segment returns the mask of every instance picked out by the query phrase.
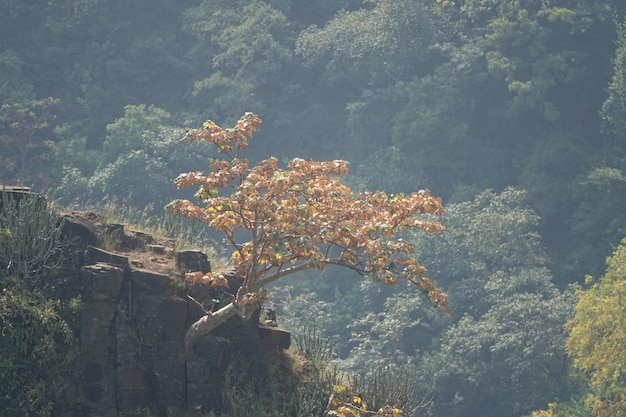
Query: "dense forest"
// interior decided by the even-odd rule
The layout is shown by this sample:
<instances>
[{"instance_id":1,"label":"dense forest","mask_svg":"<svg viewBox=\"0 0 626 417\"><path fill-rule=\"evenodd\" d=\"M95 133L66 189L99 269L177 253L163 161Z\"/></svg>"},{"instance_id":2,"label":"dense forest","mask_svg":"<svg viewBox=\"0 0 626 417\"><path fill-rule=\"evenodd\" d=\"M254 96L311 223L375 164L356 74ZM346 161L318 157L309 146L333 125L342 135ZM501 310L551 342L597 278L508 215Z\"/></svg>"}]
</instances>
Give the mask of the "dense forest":
<instances>
[{"instance_id":1,"label":"dense forest","mask_svg":"<svg viewBox=\"0 0 626 417\"><path fill-rule=\"evenodd\" d=\"M544 413L590 415L593 404L578 402L591 388L570 370L566 344L581 287L586 288L585 277L601 277L626 232L626 3L621 0L250 0L32 0L0 1L0 183L32 186L62 206L97 206L113 201L122 206L148 208L157 217L166 203L185 194L172 183L180 172L206 169L213 151L199 143L180 142L185 133L210 119L228 126L249 110L264 120L249 149L250 160L274 157L350 161L350 187L398 193L427 189L444 200L446 236L409 235L428 274L448 294L453 317L442 317L403 286L384 287L356 279L345 271L309 272L272 288L271 302L285 326L295 331L311 322L333 343L338 366L353 371L373 369L380 365L415 366L420 376L416 383L430 401L420 412L431 416L521 416L553 405Z\"/></svg>"}]
</instances>

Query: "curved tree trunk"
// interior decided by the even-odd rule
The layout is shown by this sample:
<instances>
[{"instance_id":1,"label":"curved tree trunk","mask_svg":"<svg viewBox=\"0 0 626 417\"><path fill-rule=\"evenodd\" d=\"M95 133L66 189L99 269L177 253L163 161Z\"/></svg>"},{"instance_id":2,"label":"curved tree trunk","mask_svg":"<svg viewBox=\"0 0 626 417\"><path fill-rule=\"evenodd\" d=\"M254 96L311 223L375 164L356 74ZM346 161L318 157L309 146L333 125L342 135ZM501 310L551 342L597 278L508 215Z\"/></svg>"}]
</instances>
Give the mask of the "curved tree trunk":
<instances>
[{"instance_id":1,"label":"curved tree trunk","mask_svg":"<svg viewBox=\"0 0 626 417\"><path fill-rule=\"evenodd\" d=\"M185 351L188 356L190 354L197 340L204 335L208 334L218 326L230 318L238 314L238 311L234 303L231 303L210 314L205 315L192 324L187 331L184 342L185 346Z\"/></svg>"}]
</instances>

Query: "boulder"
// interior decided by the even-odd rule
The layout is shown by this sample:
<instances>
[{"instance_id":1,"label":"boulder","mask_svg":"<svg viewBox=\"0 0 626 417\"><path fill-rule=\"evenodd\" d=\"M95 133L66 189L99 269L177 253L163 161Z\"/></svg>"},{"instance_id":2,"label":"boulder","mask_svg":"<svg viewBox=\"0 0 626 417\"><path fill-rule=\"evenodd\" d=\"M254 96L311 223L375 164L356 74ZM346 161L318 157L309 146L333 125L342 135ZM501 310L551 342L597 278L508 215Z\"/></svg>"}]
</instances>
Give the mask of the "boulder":
<instances>
[{"instance_id":1,"label":"boulder","mask_svg":"<svg viewBox=\"0 0 626 417\"><path fill-rule=\"evenodd\" d=\"M61 216L64 220L62 231L62 238L72 244L76 244L80 248L84 249L88 246L92 246L96 245L98 241L97 236L97 228L92 220L78 212L74 212L70 213L64 214Z\"/></svg>"},{"instance_id":2,"label":"boulder","mask_svg":"<svg viewBox=\"0 0 626 417\"><path fill-rule=\"evenodd\" d=\"M124 270L116 266L105 263L99 262L95 264L81 267L80 271L79 286L81 290L81 296L84 301L96 301L118 303L120 292L124 275Z\"/></svg>"},{"instance_id":3,"label":"boulder","mask_svg":"<svg viewBox=\"0 0 626 417\"><path fill-rule=\"evenodd\" d=\"M289 349L291 341L291 337L290 332L276 327L267 327L263 326L258 328L259 335L261 346L265 348L280 349Z\"/></svg>"},{"instance_id":4,"label":"boulder","mask_svg":"<svg viewBox=\"0 0 626 417\"><path fill-rule=\"evenodd\" d=\"M204 273L211 272L211 267L206 254L199 250L186 250L182 251L178 251L176 254L176 263L178 267L185 271L200 271Z\"/></svg>"},{"instance_id":5,"label":"boulder","mask_svg":"<svg viewBox=\"0 0 626 417\"><path fill-rule=\"evenodd\" d=\"M136 268L130 271L130 281L136 291L158 293L169 292L172 282L171 278L166 275L142 268Z\"/></svg>"},{"instance_id":6,"label":"boulder","mask_svg":"<svg viewBox=\"0 0 626 417\"><path fill-rule=\"evenodd\" d=\"M126 256L111 252L107 251L103 249L92 246L88 246L85 252L84 260L86 265L100 263L104 263L112 265L118 267L122 269L126 272L130 272L129 263L129 258Z\"/></svg>"}]
</instances>

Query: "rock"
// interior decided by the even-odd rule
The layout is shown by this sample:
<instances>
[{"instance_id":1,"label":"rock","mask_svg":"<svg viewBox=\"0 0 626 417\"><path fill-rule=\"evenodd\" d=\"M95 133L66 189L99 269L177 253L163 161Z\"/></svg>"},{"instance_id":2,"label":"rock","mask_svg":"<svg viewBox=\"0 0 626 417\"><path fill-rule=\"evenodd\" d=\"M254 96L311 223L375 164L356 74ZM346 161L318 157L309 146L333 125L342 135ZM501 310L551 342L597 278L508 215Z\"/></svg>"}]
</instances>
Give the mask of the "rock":
<instances>
[{"instance_id":1,"label":"rock","mask_svg":"<svg viewBox=\"0 0 626 417\"><path fill-rule=\"evenodd\" d=\"M80 272L79 285L81 289L81 294L83 301L106 301L118 303L120 291L124 275L124 270L116 266L100 262L93 265L85 266L80 268Z\"/></svg>"},{"instance_id":2,"label":"rock","mask_svg":"<svg viewBox=\"0 0 626 417\"><path fill-rule=\"evenodd\" d=\"M68 384L72 400L66 407L65 417L91 416L114 417L121 415L133 415L146 408L151 415L164 415L173 410L178 415L194 409L204 414L214 411L219 416L222 412L222 390L227 372L234 381L263 381L267 379L267 370L263 362L266 347L286 349L291 341L289 333L278 329L271 331L258 329L259 311L248 322L234 316L209 334L200 338L194 347L194 355L188 356L184 348L184 337L189 325L205 312L188 297L203 303L205 309L210 309L214 299L221 298L228 303L228 295L236 292L243 280L236 276L233 269L219 271L227 278L229 288L224 291L204 285L184 283L174 267L174 262L184 271L211 272L211 266L205 253L196 250L175 252L172 245L166 241L155 243L151 235L127 229L121 224L107 225L96 212L72 212L64 215L63 240L74 242L71 249L81 255L78 262L68 263L54 282L55 294L64 303L79 296L82 304L78 314L72 316L73 329L78 336L72 372L75 378ZM97 247L102 231L112 238L107 241L118 250L132 249L128 256ZM15 190L27 194L30 190ZM140 261L131 265L131 259Z\"/></svg>"},{"instance_id":3,"label":"rock","mask_svg":"<svg viewBox=\"0 0 626 417\"><path fill-rule=\"evenodd\" d=\"M183 336L186 330L187 308L187 302L181 298L174 296L153 295L139 294L134 300L134 304L132 308L133 313L133 317L136 322L138 333L142 344L149 346L157 346L168 341L178 341L182 342Z\"/></svg>"},{"instance_id":4,"label":"rock","mask_svg":"<svg viewBox=\"0 0 626 417\"><path fill-rule=\"evenodd\" d=\"M194 349L197 358L204 360L214 368L221 370L225 369L231 358L230 357L231 346L230 341L226 338L209 334L198 339Z\"/></svg>"},{"instance_id":5,"label":"rock","mask_svg":"<svg viewBox=\"0 0 626 417\"><path fill-rule=\"evenodd\" d=\"M291 340L290 332L276 327L259 327L258 329L261 345L266 348L289 349Z\"/></svg>"},{"instance_id":6,"label":"rock","mask_svg":"<svg viewBox=\"0 0 626 417\"><path fill-rule=\"evenodd\" d=\"M217 382L219 376L207 362L200 360L188 361L186 365L187 385L187 402L190 407L200 411L208 411L213 410L219 415L221 400Z\"/></svg>"},{"instance_id":7,"label":"rock","mask_svg":"<svg viewBox=\"0 0 626 417\"><path fill-rule=\"evenodd\" d=\"M146 233L134 230L129 230L122 234L119 239L120 246L125 249L131 250L144 249L146 245L154 242L154 238L150 235Z\"/></svg>"},{"instance_id":8,"label":"rock","mask_svg":"<svg viewBox=\"0 0 626 417\"><path fill-rule=\"evenodd\" d=\"M129 258L125 256L111 252L92 246L88 246L85 252L85 264L105 263L116 266L123 269L124 271L128 272L130 271L129 264Z\"/></svg>"},{"instance_id":9,"label":"rock","mask_svg":"<svg viewBox=\"0 0 626 417\"><path fill-rule=\"evenodd\" d=\"M18 203L23 199L27 197L35 197L45 204L45 200L42 196L35 192L29 187L19 186L14 186L0 185L0 205L0 210L2 210L4 203L4 197L1 196L1 194L6 194L7 197Z\"/></svg>"},{"instance_id":10,"label":"rock","mask_svg":"<svg viewBox=\"0 0 626 417\"><path fill-rule=\"evenodd\" d=\"M216 415L222 415L221 402L221 396L216 383L187 383L187 400L188 408L204 413L212 411Z\"/></svg>"},{"instance_id":11,"label":"rock","mask_svg":"<svg viewBox=\"0 0 626 417\"><path fill-rule=\"evenodd\" d=\"M116 364L117 366L135 363L139 360L142 352L142 347L136 331L124 317L119 313L116 320L116 339L115 352Z\"/></svg>"},{"instance_id":12,"label":"rock","mask_svg":"<svg viewBox=\"0 0 626 417\"><path fill-rule=\"evenodd\" d=\"M123 367L117 369L117 387L116 391L117 397L117 404L120 411L129 411L147 407L154 403L155 399L155 395L153 385L147 373L139 369L128 367Z\"/></svg>"},{"instance_id":13,"label":"rock","mask_svg":"<svg viewBox=\"0 0 626 417\"><path fill-rule=\"evenodd\" d=\"M213 378L213 371L211 365L205 361L201 360L194 360L186 362L187 379L188 383L209 383Z\"/></svg>"},{"instance_id":14,"label":"rock","mask_svg":"<svg viewBox=\"0 0 626 417\"><path fill-rule=\"evenodd\" d=\"M132 284L136 290L151 292L163 292L171 286L171 280L168 276L152 271L144 269L133 269L130 273L130 279Z\"/></svg>"},{"instance_id":15,"label":"rock","mask_svg":"<svg viewBox=\"0 0 626 417\"><path fill-rule=\"evenodd\" d=\"M156 254L161 255L165 254L165 247L166 246L153 244L154 245L149 245L148 248L150 251Z\"/></svg>"},{"instance_id":16,"label":"rock","mask_svg":"<svg viewBox=\"0 0 626 417\"><path fill-rule=\"evenodd\" d=\"M186 367L183 358L183 345L178 340L160 345L155 354L152 364L152 368L156 385L156 389L159 394L159 401L166 407L184 408L186 405Z\"/></svg>"},{"instance_id":17,"label":"rock","mask_svg":"<svg viewBox=\"0 0 626 417\"><path fill-rule=\"evenodd\" d=\"M186 250L182 251L178 251L176 254L176 264L182 269L186 271L200 271L204 273L211 272L211 268L208 259L207 255L201 251L197 250Z\"/></svg>"},{"instance_id":18,"label":"rock","mask_svg":"<svg viewBox=\"0 0 626 417\"><path fill-rule=\"evenodd\" d=\"M97 244L97 228L92 220L80 213L76 212L61 215L64 220L62 231L62 239L66 240L73 244L75 244L80 248L84 249L88 246L92 246Z\"/></svg>"}]
</instances>

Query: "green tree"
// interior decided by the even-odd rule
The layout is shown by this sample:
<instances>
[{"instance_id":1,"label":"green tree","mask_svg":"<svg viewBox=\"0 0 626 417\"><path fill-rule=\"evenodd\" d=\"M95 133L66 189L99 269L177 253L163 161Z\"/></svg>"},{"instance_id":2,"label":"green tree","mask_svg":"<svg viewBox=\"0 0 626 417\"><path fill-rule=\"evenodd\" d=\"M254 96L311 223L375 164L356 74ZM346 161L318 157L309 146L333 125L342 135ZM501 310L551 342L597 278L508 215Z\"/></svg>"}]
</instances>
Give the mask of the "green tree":
<instances>
[{"instance_id":1,"label":"green tree","mask_svg":"<svg viewBox=\"0 0 626 417\"><path fill-rule=\"evenodd\" d=\"M6 181L16 181L21 185L32 184L34 180L34 174L38 172L40 167L30 167L33 157L52 151L53 145L50 122L54 120L55 116L51 109L53 105L57 104L58 100L50 97L45 99L3 104L0 108L0 143L6 151L5 155L2 159L5 169L4 176ZM11 169L15 170L16 175L11 177Z\"/></svg>"},{"instance_id":2,"label":"green tree","mask_svg":"<svg viewBox=\"0 0 626 417\"><path fill-rule=\"evenodd\" d=\"M424 357L421 367L423 373L432 373L435 396L430 412L434 415L464 416L469 415L499 416L506 415L522 415L536 409L557 398L566 397L569 393L566 360L563 348L565 340L563 325L569 315L569 302L557 293L550 297L529 293L521 293L504 298L502 302L492 305L485 314L477 318L467 315L443 334L439 349ZM535 276L526 279L546 278Z\"/></svg>"},{"instance_id":3,"label":"green tree","mask_svg":"<svg viewBox=\"0 0 626 417\"><path fill-rule=\"evenodd\" d=\"M201 168L210 156L210 150L197 144L185 143L181 144L180 140L184 135L184 129L173 125L171 114L156 106L129 105L124 108L125 114L107 126L107 134L101 150L97 155L91 150L86 149L86 141L79 138L64 138L59 144L59 164L63 164L64 174L62 183L56 191L56 197L65 203L77 202L97 204L106 200L116 199L118 203L134 206L145 206L161 207L176 195L175 186L170 183L184 165L192 169Z\"/></svg>"},{"instance_id":4,"label":"green tree","mask_svg":"<svg viewBox=\"0 0 626 417\"><path fill-rule=\"evenodd\" d=\"M626 55L626 26L623 21L618 27L615 54L613 61L613 75L606 90L606 98L601 107L602 125L600 146L596 148L590 144L580 146L581 141L577 139L571 140L579 133L567 131L552 140L553 145L538 148L537 152L558 146L552 156L542 156L544 166L549 164L557 169L561 178L570 178L569 185L559 181L549 188L537 189L541 193L543 202L548 195L550 199L557 197L562 203L550 205L558 209L558 213L547 213L551 218L557 215L572 219L569 230L557 229L557 233L567 236L563 243L555 245L554 257L560 261L556 264L558 276L581 281L585 274L600 276L605 268L605 260L626 234L626 223L622 216L618 214L626 202L624 192L625 188L624 173L626 165L624 142L626 113L624 107L624 62ZM546 172L546 169L538 170L533 166L529 166L529 171ZM543 175L544 181L549 182L549 176ZM586 168L581 173L580 167Z\"/></svg>"},{"instance_id":5,"label":"green tree","mask_svg":"<svg viewBox=\"0 0 626 417\"><path fill-rule=\"evenodd\" d=\"M0 387L0 406L5 416L12 417L31 415L46 417L58 415L71 400L69 393L74 351L74 336L71 328L62 315L62 307L59 302L49 299L40 289L26 290L11 286L4 280L3 289L0 293Z\"/></svg>"},{"instance_id":6,"label":"green tree","mask_svg":"<svg viewBox=\"0 0 626 417\"><path fill-rule=\"evenodd\" d=\"M450 24L446 16L437 12L437 5L433 2L396 0L380 2L371 2L357 10L346 10L339 13L323 26L310 26L300 33L296 42L296 53L302 58L305 65L319 77L318 89L324 94L321 98L334 111L326 117L330 120L340 119L345 131L335 128L331 129L336 133L328 139L339 144L341 152L348 155L352 162L392 145L391 134L394 116L405 102L404 83L416 77L430 74L445 54L440 46L447 41ZM406 189L403 184L399 189Z\"/></svg>"},{"instance_id":7,"label":"green tree","mask_svg":"<svg viewBox=\"0 0 626 417\"><path fill-rule=\"evenodd\" d=\"M415 248L430 265L429 273L448 288L455 324L443 329L438 344L421 359L422 374L432 376L422 382L436 392L429 414L450 416L473 415L496 416L525 414L557 398L567 397L570 389L564 350L565 336L563 326L571 314L572 303L567 294L561 294L551 281L552 277L547 267L547 256L539 240L537 215L527 207L524 192L508 189L499 194L484 191L473 201L450 205L447 211L445 240L424 241Z\"/></svg>"},{"instance_id":8,"label":"green tree","mask_svg":"<svg viewBox=\"0 0 626 417\"><path fill-rule=\"evenodd\" d=\"M48 271L59 265L61 261L61 244L60 240L63 223L56 212L48 207L44 199L34 194L25 196L17 203L10 195L0 189L0 263L5 266L0 270L0 285L6 284L6 280L14 280L19 287L32 290L42 284L42 279Z\"/></svg>"},{"instance_id":9,"label":"green tree","mask_svg":"<svg viewBox=\"0 0 626 417\"><path fill-rule=\"evenodd\" d=\"M618 27L618 36L616 42L616 49L613 63L614 73L607 90L608 95L602 106L601 113L603 121L602 129L608 135L610 142L609 153L605 156L609 157L618 155L623 157L622 146L622 140L626 135L626 21L622 21Z\"/></svg>"},{"instance_id":10,"label":"green tree","mask_svg":"<svg viewBox=\"0 0 626 417\"><path fill-rule=\"evenodd\" d=\"M231 2L226 1L214 2L205 1L198 7L185 11L185 25L196 37L198 41L191 51L201 68L210 73L195 81L193 94L204 99L207 95L211 97L211 106L207 111L218 116L222 120L228 121L236 119L240 108L258 108L265 117L275 117L278 109L272 109L269 104L278 92L287 90L287 80L281 75L291 63L292 55L290 44L291 36L286 18L282 12L266 2L256 0Z\"/></svg>"},{"instance_id":11,"label":"green tree","mask_svg":"<svg viewBox=\"0 0 626 417\"><path fill-rule=\"evenodd\" d=\"M590 390L585 403L591 407L594 415L610 417L623 415L626 411L626 377L624 373L626 366L626 355L623 348L626 338L626 279L626 238L607 261L607 267L605 275L587 289L577 291L578 299L575 315L567 324L568 336L566 347L568 353L573 360L574 369L584 372L589 382Z\"/></svg>"},{"instance_id":12,"label":"green tree","mask_svg":"<svg viewBox=\"0 0 626 417\"><path fill-rule=\"evenodd\" d=\"M24 78L23 67L23 63L15 52L8 50L0 52L0 102L4 103L11 102L22 102L32 98L33 92L31 87Z\"/></svg>"}]
</instances>

